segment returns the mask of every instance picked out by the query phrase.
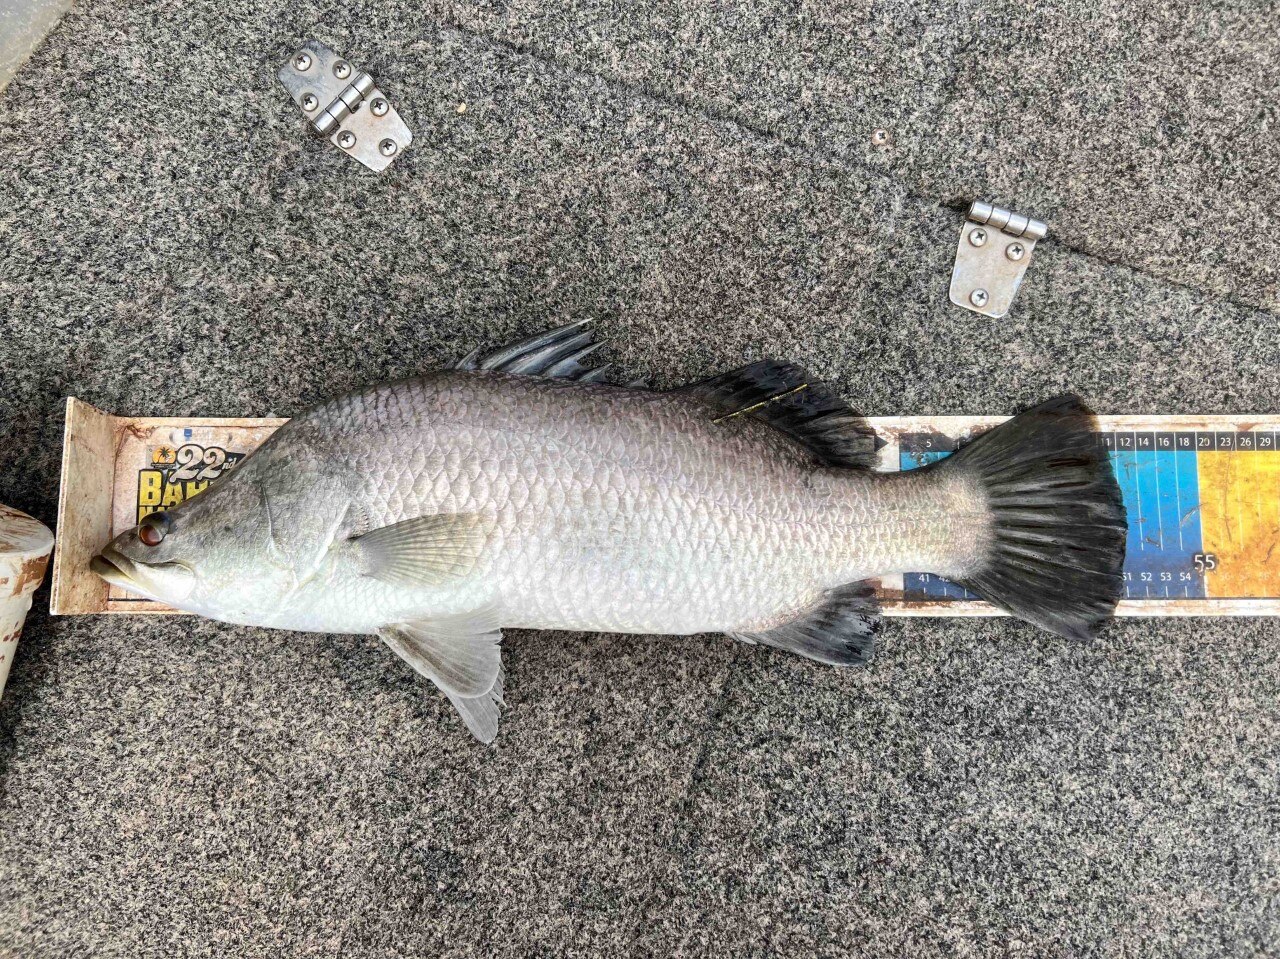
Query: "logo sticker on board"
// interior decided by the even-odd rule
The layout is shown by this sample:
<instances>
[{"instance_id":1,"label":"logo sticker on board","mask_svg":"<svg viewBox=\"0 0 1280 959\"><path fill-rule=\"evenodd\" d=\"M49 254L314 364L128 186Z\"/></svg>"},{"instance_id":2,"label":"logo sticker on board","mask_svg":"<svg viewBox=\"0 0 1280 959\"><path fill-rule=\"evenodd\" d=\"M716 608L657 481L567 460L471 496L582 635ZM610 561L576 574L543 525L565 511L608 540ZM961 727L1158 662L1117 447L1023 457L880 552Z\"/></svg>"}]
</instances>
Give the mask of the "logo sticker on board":
<instances>
[{"instance_id":1,"label":"logo sticker on board","mask_svg":"<svg viewBox=\"0 0 1280 959\"><path fill-rule=\"evenodd\" d=\"M244 457L244 453L229 452L221 447L189 443L179 446L163 444L150 448L148 459L151 465L139 470L136 521L158 511L173 508L201 492L212 482L233 468Z\"/></svg>"}]
</instances>

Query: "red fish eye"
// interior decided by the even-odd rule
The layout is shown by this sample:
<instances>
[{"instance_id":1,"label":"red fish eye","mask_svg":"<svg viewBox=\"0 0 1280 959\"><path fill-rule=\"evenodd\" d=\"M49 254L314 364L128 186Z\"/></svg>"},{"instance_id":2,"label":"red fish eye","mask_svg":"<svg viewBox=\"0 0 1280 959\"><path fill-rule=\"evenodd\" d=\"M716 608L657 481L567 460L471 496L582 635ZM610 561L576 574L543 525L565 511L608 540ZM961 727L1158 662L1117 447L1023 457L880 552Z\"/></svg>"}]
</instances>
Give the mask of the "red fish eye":
<instances>
[{"instance_id":1,"label":"red fish eye","mask_svg":"<svg viewBox=\"0 0 1280 959\"><path fill-rule=\"evenodd\" d=\"M142 543L150 547L158 546L164 538L163 532L158 528L152 525L145 523L139 527L138 536Z\"/></svg>"}]
</instances>

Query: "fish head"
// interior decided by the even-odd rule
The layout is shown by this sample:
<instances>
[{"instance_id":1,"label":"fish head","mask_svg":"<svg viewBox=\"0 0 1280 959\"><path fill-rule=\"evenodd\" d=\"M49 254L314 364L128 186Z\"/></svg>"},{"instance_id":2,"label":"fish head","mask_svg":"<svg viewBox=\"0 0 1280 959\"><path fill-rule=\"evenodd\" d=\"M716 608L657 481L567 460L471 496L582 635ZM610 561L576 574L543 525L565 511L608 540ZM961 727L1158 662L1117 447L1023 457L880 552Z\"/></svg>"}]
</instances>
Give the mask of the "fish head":
<instances>
[{"instance_id":1,"label":"fish head","mask_svg":"<svg viewBox=\"0 0 1280 959\"><path fill-rule=\"evenodd\" d=\"M281 549L273 530L272 506L267 485L246 464L218 480L205 491L174 508L145 516L135 527L114 538L91 562L91 570L109 583L176 608L234 622L251 622L264 619L297 581L294 563Z\"/></svg>"},{"instance_id":2,"label":"fish head","mask_svg":"<svg viewBox=\"0 0 1280 959\"><path fill-rule=\"evenodd\" d=\"M195 585L195 571L188 558L180 557L173 544L164 545L174 524L171 513L159 512L145 517L137 526L113 539L90 562L90 569L107 582L152 599L179 607L191 594Z\"/></svg>"}]
</instances>

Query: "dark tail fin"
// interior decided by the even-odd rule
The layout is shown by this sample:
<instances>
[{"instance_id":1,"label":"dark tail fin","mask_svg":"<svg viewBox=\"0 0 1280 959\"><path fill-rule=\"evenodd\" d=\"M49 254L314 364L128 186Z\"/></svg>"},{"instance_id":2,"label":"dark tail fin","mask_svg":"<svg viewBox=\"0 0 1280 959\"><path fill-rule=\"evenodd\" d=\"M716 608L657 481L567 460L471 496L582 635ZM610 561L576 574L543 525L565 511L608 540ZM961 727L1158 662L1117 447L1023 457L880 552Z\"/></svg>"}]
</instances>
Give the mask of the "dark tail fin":
<instances>
[{"instance_id":1,"label":"dark tail fin","mask_svg":"<svg viewBox=\"0 0 1280 959\"><path fill-rule=\"evenodd\" d=\"M975 439L938 465L941 469L972 471L985 490L992 512L992 537L984 563L960 583L1002 608L1049 631L1070 638L1088 638L1113 611L1121 593L1126 537L1125 508L1105 450L1097 441L1093 416L1077 396L1064 395L1039 405Z\"/></svg>"}]
</instances>

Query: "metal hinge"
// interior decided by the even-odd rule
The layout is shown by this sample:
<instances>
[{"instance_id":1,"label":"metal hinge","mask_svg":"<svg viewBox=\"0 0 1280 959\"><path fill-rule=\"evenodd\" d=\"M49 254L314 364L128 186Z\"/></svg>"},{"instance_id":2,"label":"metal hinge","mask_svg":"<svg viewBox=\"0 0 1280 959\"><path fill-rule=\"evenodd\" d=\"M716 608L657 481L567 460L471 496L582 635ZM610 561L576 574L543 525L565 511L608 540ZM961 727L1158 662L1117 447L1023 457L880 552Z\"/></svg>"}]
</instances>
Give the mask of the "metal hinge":
<instances>
[{"instance_id":1,"label":"metal hinge","mask_svg":"<svg viewBox=\"0 0 1280 959\"><path fill-rule=\"evenodd\" d=\"M954 304L993 318L1003 317L1010 307L1024 276L1036 243L1048 233L1046 223L980 201L973 201L962 230L950 286L950 300Z\"/></svg>"},{"instance_id":2,"label":"metal hinge","mask_svg":"<svg viewBox=\"0 0 1280 959\"><path fill-rule=\"evenodd\" d=\"M278 72L279 79L316 129L341 150L375 171L383 171L411 142L412 134L369 74L358 70L328 47L314 40L308 40Z\"/></svg>"}]
</instances>

